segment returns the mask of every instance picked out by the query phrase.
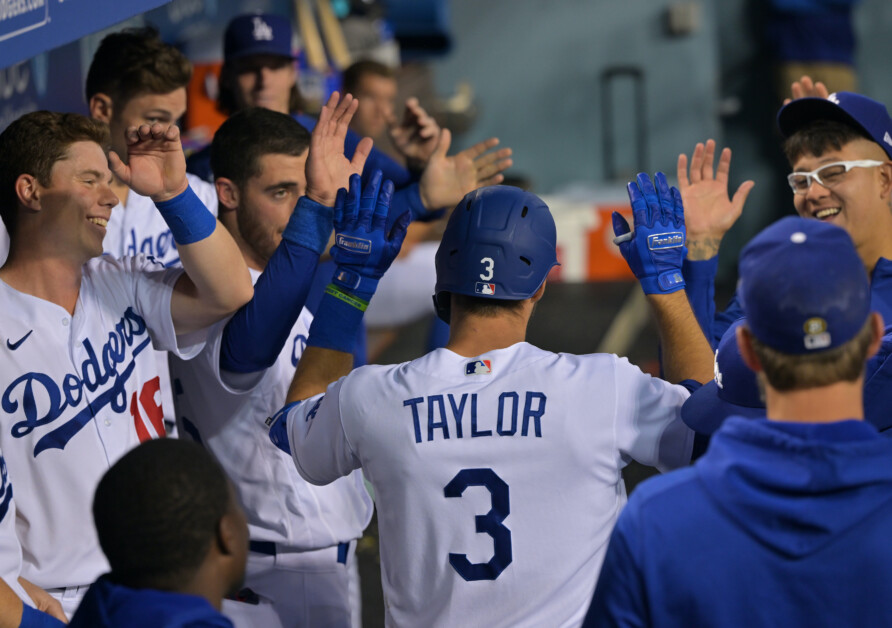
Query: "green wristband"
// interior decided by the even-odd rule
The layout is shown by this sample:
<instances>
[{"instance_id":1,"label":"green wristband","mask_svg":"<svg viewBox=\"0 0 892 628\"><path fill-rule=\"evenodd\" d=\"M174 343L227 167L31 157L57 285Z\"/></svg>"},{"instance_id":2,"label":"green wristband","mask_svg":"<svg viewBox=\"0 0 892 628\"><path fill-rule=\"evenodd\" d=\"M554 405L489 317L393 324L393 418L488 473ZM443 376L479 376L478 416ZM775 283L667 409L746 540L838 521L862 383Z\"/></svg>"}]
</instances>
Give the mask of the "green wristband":
<instances>
[{"instance_id":1,"label":"green wristband","mask_svg":"<svg viewBox=\"0 0 892 628\"><path fill-rule=\"evenodd\" d=\"M332 296L357 309L363 312L365 312L368 306L369 302L344 292L339 289L333 284L329 284L325 290L325 294Z\"/></svg>"}]
</instances>

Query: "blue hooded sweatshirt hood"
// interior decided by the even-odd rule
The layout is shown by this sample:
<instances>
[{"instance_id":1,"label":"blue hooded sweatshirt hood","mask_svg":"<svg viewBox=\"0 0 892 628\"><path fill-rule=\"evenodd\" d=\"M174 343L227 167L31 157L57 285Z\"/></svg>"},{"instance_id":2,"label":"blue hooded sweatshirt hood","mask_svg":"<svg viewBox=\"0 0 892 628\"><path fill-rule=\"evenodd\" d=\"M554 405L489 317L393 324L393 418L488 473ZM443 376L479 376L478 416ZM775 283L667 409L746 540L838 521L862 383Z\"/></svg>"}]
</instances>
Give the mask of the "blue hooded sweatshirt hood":
<instances>
[{"instance_id":1,"label":"blue hooded sweatshirt hood","mask_svg":"<svg viewBox=\"0 0 892 628\"><path fill-rule=\"evenodd\" d=\"M730 419L713 437L708 454L695 464L697 472L710 496L739 526L759 542L776 553L793 558L803 557L815 552L892 501L892 442L876 438L876 428L861 421L851 420L825 424L806 424L736 418ZM888 459L890 464L876 464L878 457Z\"/></svg>"},{"instance_id":2,"label":"blue hooded sweatshirt hood","mask_svg":"<svg viewBox=\"0 0 892 628\"><path fill-rule=\"evenodd\" d=\"M104 575L92 585L82 601L70 623L69 628L233 628L233 624L203 597L150 589L134 589L114 584Z\"/></svg>"}]
</instances>

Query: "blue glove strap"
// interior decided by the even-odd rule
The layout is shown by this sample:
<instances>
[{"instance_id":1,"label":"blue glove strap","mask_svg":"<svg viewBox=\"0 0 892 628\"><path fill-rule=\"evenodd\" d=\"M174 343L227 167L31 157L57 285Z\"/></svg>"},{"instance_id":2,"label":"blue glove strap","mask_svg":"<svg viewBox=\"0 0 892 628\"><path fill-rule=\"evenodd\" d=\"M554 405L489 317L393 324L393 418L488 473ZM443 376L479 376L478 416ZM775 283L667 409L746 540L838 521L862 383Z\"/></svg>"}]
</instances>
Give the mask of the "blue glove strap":
<instances>
[{"instance_id":1,"label":"blue glove strap","mask_svg":"<svg viewBox=\"0 0 892 628\"><path fill-rule=\"evenodd\" d=\"M342 291L349 293L368 303L374 294L378 283L378 279L366 277L347 267L337 266L331 282Z\"/></svg>"},{"instance_id":2,"label":"blue glove strap","mask_svg":"<svg viewBox=\"0 0 892 628\"><path fill-rule=\"evenodd\" d=\"M27 604L23 603L23 611L20 623L18 628L61 628L65 626L60 620L54 618L48 614L37 610Z\"/></svg>"},{"instance_id":3,"label":"blue glove strap","mask_svg":"<svg viewBox=\"0 0 892 628\"><path fill-rule=\"evenodd\" d=\"M156 203L155 204L168 226L177 245L188 245L202 240L210 236L216 228L217 220L189 186L184 192L169 200Z\"/></svg>"},{"instance_id":4,"label":"blue glove strap","mask_svg":"<svg viewBox=\"0 0 892 628\"><path fill-rule=\"evenodd\" d=\"M309 337L307 345L348 353L352 353L356 338L357 332L362 323L362 317L367 303L343 292L329 284L320 302L311 325Z\"/></svg>"},{"instance_id":5,"label":"blue glove strap","mask_svg":"<svg viewBox=\"0 0 892 628\"><path fill-rule=\"evenodd\" d=\"M282 235L284 239L316 252L320 256L324 251L329 239L332 230L333 208L325 206L312 200L305 196L301 196Z\"/></svg>"}]
</instances>

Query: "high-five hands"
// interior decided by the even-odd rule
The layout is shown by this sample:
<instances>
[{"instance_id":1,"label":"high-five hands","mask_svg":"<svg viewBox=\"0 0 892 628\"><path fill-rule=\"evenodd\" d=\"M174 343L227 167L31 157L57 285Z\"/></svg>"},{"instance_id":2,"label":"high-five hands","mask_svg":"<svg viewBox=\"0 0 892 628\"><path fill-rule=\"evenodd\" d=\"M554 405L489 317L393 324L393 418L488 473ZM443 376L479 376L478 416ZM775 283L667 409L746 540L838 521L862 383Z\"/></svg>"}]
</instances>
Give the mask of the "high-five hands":
<instances>
[{"instance_id":1,"label":"high-five hands","mask_svg":"<svg viewBox=\"0 0 892 628\"><path fill-rule=\"evenodd\" d=\"M637 174L637 180L629 183L627 189L632 207L634 232L630 230L629 224L623 216L617 212L613 213L614 242L619 245L620 251L646 294L667 294L681 289L685 286L681 271L685 253L685 227L684 212L680 191L674 187L670 188L664 174L658 172L655 177L656 189L646 173Z\"/></svg>"}]
</instances>

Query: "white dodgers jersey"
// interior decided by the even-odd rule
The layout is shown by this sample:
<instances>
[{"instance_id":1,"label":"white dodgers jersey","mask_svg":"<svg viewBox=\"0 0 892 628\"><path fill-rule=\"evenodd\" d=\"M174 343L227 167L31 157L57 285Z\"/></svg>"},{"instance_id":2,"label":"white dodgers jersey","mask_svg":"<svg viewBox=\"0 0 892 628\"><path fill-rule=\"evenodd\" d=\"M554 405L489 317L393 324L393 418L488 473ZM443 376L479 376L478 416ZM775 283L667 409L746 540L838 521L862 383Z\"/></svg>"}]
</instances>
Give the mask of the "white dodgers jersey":
<instances>
[{"instance_id":1,"label":"white dodgers jersey","mask_svg":"<svg viewBox=\"0 0 892 628\"><path fill-rule=\"evenodd\" d=\"M204 445L215 455L233 482L247 516L251 540L273 542L279 547L297 551L318 550L360 538L372 515L372 504L359 470L326 486L312 486L300 477L290 457L275 446L269 439L266 421L283 405L300 356L306 344L313 315L303 309L274 365L262 373L244 374L220 373L220 353L224 321L214 327L201 354L188 362L174 358L170 360L172 380L174 384L178 434L183 438L191 437ZM251 269L255 283L260 273Z\"/></svg>"},{"instance_id":2,"label":"white dodgers jersey","mask_svg":"<svg viewBox=\"0 0 892 628\"><path fill-rule=\"evenodd\" d=\"M17 596L29 605L34 606L33 602L24 590L18 580L21 571L22 561L22 552L15 533L15 523L16 511L12 485L9 480L7 466L1 453L0 456L0 578L15 592Z\"/></svg>"},{"instance_id":3,"label":"white dodgers jersey","mask_svg":"<svg viewBox=\"0 0 892 628\"><path fill-rule=\"evenodd\" d=\"M326 483L361 466L376 492L387 625L399 626L572 626L580 624L589 604L611 530L627 498L620 470L632 459L666 470L689 463L694 434L680 422L679 410L689 391L647 375L624 359L609 354L578 355L549 353L524 342L473 358L465 358L444 348L403 365L361 367L329 387L326 394L292 406L287 413L287 431L296 466L308 481Z\"/></svg>"},{"instance_id":4,"label":"white dodgers jersey","mask_svg":"<svg viewBox=\"0 0 892 628\"><path fill-rule=\"evenodd\" d=\"M178 352L185 357L196 354L204 346L200 343L187 348L178 348L170 310L172 289L182 270L164 269L143 257L118 259L102 256L85 263L74 315L54 303L17 291L0 280L0 350L5 354L0 362L0 441L16 496L16 532L23 551L23 577L46 589L90 584L108 568L94 530L91 508L95 486L110 466L139 442L164 435L157 370L151 347Z\"/></svg>"},{"instance_id":5,"label":"white dodgers jersey","mask_svg":"<svg viewBox=\"0 0 892 628\"><path fill-rule=\"evenodd\" d=\"M105 251L115 257L134 256L142 254L153 258L165 267L181 266L179 256L169 227L150 198L130 191L128 195L126 207L120 203L113 208L107 227L103 245ZM217 217L218 201L214 185L207 182L192 174L187 174L188 183L197 196L213 215Z\"/></svg>"},{"instance_id":6,"label":"white dodgers jersey","mask_svg":"<svg viewBox=\"0 0 892 628\"><path fill-rule=\"evenodd\" d=\"M112 209L103 244L105 252L114 257L146 255L165 267L181 267L179 255L170 229L151 198L129 191L126 207L120 203ZM167 362L168 358L166 352L156 352L155 357L160 378L164 417L169 430L175 421L173 399ZM194 175L187 173L188 182L193 191L215 217L218 212L218 201L215 186Z\"/></svg>"}]
</instances>

